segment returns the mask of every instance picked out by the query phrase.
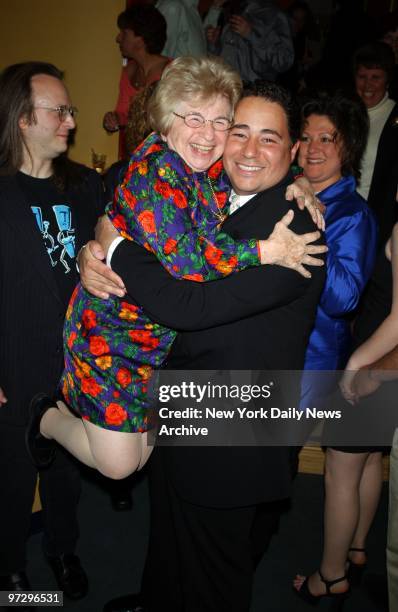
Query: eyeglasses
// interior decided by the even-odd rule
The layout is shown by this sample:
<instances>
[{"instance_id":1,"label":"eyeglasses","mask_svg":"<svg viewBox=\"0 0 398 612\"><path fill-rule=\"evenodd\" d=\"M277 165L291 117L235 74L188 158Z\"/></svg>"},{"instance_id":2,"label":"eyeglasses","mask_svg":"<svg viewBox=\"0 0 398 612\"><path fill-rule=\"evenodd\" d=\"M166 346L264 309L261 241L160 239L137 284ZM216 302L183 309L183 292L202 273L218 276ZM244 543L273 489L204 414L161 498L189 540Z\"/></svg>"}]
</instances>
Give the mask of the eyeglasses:
<instances>
[{"instance_id":1,"label":"eyeglasses","mask_svg":"<svg viewBox=\"0 0 398 612\"><path fill-rule=\"evenodd\" d=\"M71 106L61 105L56 107L38 106L33 108L38 109L42 109L47 110L58 113L59 120L61 123L67 120L69 114L73 119L77 115L78 111L77 107Z\"/></svg>"},{"instance_id":2,"label":"eyeglasses","mask_svg":"<svg viewBox=\"0 0 398 612\"><path fill-rule=\"evenodd\" d=\"M199 113L188 113L185 115L181 115L177 113L173 112L174 115L182 119L187 126L193 128L199 128L203 127L207 123L211 123L215 131L224 131L229 130L233 122L224 117L219 117L213 120L206 119Z\"/></svg>"}]
</instances>

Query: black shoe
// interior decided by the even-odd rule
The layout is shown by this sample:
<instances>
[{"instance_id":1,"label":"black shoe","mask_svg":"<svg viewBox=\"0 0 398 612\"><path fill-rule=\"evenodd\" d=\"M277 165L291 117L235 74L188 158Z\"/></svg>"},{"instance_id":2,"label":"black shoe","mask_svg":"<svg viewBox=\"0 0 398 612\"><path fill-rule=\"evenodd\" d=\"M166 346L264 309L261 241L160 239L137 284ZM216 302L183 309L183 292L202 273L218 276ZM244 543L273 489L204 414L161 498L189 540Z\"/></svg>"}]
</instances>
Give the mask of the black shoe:
<instances>
[{"instance_id":1,"label":"black shoe","mask_svg":"<svg viewBox=\"0 0 398 612\"><path fill-rule=\"evenodd\" d=\"M342 610L345 601L350 594L350 588L346 592L336 593L331 591L332 586L347 579L346 575L334 580L326 580L318 568L317 571L320 577L321 581L325 586L326 592L320 595L315 595L310 591L308 582L310 577L306 577L300 589L294 589L297 596L307 603L314 606L318 604L321 599L329 598L332 600L333 610L337 612Z\"/></svg>"},{"instance_id":2,"label":"black shoe","mask_svg":"<svg viewBox=\"0 0 398 612\"><path fill-rule=\"evenodd\" d=\"M73 554L61 554L63 555L52 557L47 555L47 559L55 575L59 588L63 591L65 596L71 599L76 600L83 598L88 593L88 580L85 572L81 565L78 557Z\"/></svg>"},{"instance_id":3,"label":"black shoe","mask_svg":"<svg viewBox=\"0 0 398 612\"><path fill-rule=\"evenodd\" d=\"M33 462L38 468L44 468L49 466L54 459L56 446L54 440L46 439L40 432L40 423L43 416L48 409L57 406L52 399L41 392L32 398L29 408L29 418L25 433L25 439L27 451Z\"/></svg>"},{"instance_id":4,"label":"black shoe","mask_svg":"<svg viewBox=\"0 0 398 612\"><path fill-rule=\"evenodd\" d=\"M131 482L126 483L122 481L113 481L110 485L110 496L112 507L114 510L119 512L131 510L133 505L131 491Z\"/></svg>"},{"instance_id":5,"label":"black shoe","mask_svg":"<svg viewBox=\"0 0 398 612\"><path fill-rule=\"evenodd\" d=\"M142 604L142 597L139 593L137 594L130 594L126 595L113 599L106 603L103 609L103 612L145 612L145 609Z\"/></svg>"},{"instance_id":6,"label":"black shoe","mask_svg":"<svg viewBox=\"0 0 398 612\"><path fill-rule=\"evenodd\" d=\"M347 578L351 586L357 587L361 585L361 584L366 567L367 563L365 562L360 564L358 563L354 563L349 557L348 559ZM355 548L351 547L348 552L360 552L366 554L366 548Z\"/></svg>"},{"instance_id":7,"label":"black shoe","mask_svg":"<svg viewBox=\"0 0 398 612\"><path fill-rule=\"evenodd\" d=\"M12 591L19 592L28 591L32 590L28 579L24 571L17 572L4 576L0 576L0 591ZM22 606L17 609L22 612L31 612L37 609L35 607L28 607ZM13 609L11 608L5 607L4 609Z\"/></svg>"}]
</instances>

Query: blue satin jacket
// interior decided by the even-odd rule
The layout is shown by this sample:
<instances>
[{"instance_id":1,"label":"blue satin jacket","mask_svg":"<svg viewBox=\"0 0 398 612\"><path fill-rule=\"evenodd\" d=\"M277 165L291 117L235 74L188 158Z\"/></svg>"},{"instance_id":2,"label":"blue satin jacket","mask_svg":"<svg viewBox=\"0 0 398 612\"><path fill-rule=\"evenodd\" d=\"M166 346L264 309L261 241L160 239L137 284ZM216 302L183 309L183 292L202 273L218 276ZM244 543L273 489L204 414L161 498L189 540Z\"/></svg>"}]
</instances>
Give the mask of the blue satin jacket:
<instances>
[{"instance_id":1,"label":"blue satin jacket","mask_svg":"<svg viewBox=\"0 0 398 612\"><path fill-rule=\"evenodd\" d=\"M329 250L327 254L327 275L325 285L317 311L315 323L306 352L305 370L333 370L343 368L348 357L351 338L349 322L347 315L356 308L360 297L372 271L375 259L377 239L377 228L374 216L366 202L356 191L356 183L353 176L346 176L316 195L326 207L325 219L326 223L326 242Z\"/></svg>"}]
</instances>

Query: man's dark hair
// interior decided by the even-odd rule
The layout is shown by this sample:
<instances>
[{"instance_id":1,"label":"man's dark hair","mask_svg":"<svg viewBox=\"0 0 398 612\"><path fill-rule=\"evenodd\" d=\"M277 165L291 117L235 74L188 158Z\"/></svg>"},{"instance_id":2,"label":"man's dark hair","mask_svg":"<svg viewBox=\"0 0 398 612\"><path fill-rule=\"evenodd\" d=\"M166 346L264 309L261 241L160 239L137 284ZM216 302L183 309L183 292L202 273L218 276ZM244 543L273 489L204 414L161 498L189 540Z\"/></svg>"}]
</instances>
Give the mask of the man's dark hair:
<instances>
[{"instance_id":1,"label":"man's dark hair","mask_svg":"<svg viewBox=\"0 0 398 612\"><path fill-rule=\"evenodd\" d=\"M0 175L13 175L17 173L24 161L24 146L23 135L19 126L20 117L25 117L32 122L36 121L33 107L31 82L33 77L39 75L47 75L62 80L64 74L52 64L44 62L33 61L10 65L2 73L0 79ZM66 189L70 182L77 187L82 181L83 166L68 160L66 154L62 154L53 160L53 179L57 187L62 191Z\"/></svg>"},{"instance_id":2,"label":"man's dark hair","mask_svg":"<svg viewBox=\"0 0 398 612\"><path fill-rule=\"evenodd\" d=\"M281 86L275 83L267 81L260 81L245 87L243 91L242 98L251 97L259 97L269 102L279 104L282 108L287 118L289 134L293 144L297 141L300 135L301 120L300 119L300 110L298 105L288 90Z\"/></svg>"},{"instance_id":3,"label":"man's dark hair","mask_svg":"<svg viewBox=\"0 0 398 612\"><path fill-rule=\"evenodd\" d=\"M380 69L386 72L388 82L391 81L394 75L395 59L393 51L389 45L381 41L377 41L365 45L356 50L353 56L353 71L355 75L359 67L363 66L368 69L373 68Z\"/></svg>"},{"instance_id":4,"label":"man's dark hair","mask_svg":"<svg viewBox=\"0 0 398 612\"><path fill-rule=\"evenodd\" d=\"M54 65L42 62L28 62L11 65L2 72L0 79L0 168L2 174L15 174L23 164L23 137L19 125L20 118L25 117L30 121L34 122L35 118L32 97L31 79L35 76L41 74L49 75L61 80L63 75Z\"/></svg>"},{"instance_id":5,"label":"man's dark hair","mask_svg":"<svg viewBox=\"0 0 398 612\"><path fill-rule=\"evenodd\" d=\"M132 30L135 35L143 38L147 52L153 54L160 54L166 42L167 34L167 24L165 19L158 9L151 5L138 4L127 9L118 16L117 23L118 28Z\"/></svg>"},{"instance_id":6,"label":"man's dark hair","mask_svg":"<svg viewBox=\"0 0 398 612\"><path fill-rule=\"evenodd\" d=\"M310 115L326 116L336 129L336 139L341 143L342 176L352 175L359 181L361 174L360 168L362 157L366 147L369 127L368 113L365 105L359 96L355 93L350 93L339 90L330 94L325 91L306 95L303 99L302 110L302 131L305 130L306 121Z\"/></svg>"}]
</instances>

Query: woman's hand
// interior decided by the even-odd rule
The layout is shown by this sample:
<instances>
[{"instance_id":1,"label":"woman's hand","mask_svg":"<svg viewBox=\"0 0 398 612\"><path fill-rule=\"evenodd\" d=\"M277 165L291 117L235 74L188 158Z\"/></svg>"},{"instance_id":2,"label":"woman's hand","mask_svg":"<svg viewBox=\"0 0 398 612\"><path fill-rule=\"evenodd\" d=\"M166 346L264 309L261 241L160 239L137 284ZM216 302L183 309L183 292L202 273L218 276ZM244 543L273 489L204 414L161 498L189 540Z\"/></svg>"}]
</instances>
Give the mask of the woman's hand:
<instances>
[{"instance_id":1,"label":"woman's hand","mask_svg":"<svg viewBox=\"0 0 398 612\"><path fill-rule=\"evenodd\" d=\"M319 229L324 230L325 228L325 221L323 216L325 209L325 207L316 196L314 191L309 181L304 177L299 177L290 185L286 188L285 198L289 201L296 200L299 207L302 211L306 207L312 219Z\"/></svg>"},{"instance_id":2,"label":"woman's hand","mask_svg":"<svg viewBox=\"0 0 398 612\"><path fill-rule=\"evenodd\" d=\"M248 38L252 30L252 24L246 19L240 15L232 15L229 20L229 24L232 31L238 34L244 38Z\"/></svg>"},{"instance_id":3,"label":"woman's hand","mask_svg":"<svg viewBox=\"0 0 398 612\"><path fill-rule=\"evenodd\" d=\"M207 41L212 45L215 45L219 39L221 30L220 27L216 27L209 25L207 27L205 32Z\"/></svg>"},{"instance_id":4,"label":"woman's hand","mask_svg":"<svg viewBox=\"0 0 398 612\"><path fill-rule=\"evenodd\" d=\"M325 265L321 259L312 256L312 255L324 253L328 250L325 245L310 245L319 238L321 234L317 231L301 235L297 235L288 228L294 216L294 212L290 209L279 222L277 222L271 235L264 241L259 241L261 256L261 263L266 264L274 264L293 269L307 278L311 278L311 273L304 268L303 264L309 265L320 266Z\"/></svg>"},{"instance_id":5,"label":"woman's hand","mask_svg":"<svg viewBox=\"0 0 398 612\"><path fill-rule=\"evenodd\" d=\"M381 381L375 379L372 375L372 370L368 368L361 368L356 374L353 380L352 387L356 397L356 401L359 401L362 397L366 397L374 393L381 385Z\"/></svg>"},{"instance_id":6,"label":"woman's hand","mask_svg":"<svg viewBox=\"0 0 398 612\"><path fill-rule=\"evenodd\" d=\"M119 130L119 118L117 113L113 111L109 111L104 115L103 122L103 126L106 131L111 132L115 132Z\"/></svg>"},{"instance_id":7,"label":"woman's hand","mask_svg":"<svg viewBox=\"0 0 398 612\"><path fill-rule=\"evenodd\" d=\"M122 279L115 273L102 261L105 257L105 254L100 243L93 241L89 241L80 251L78 255L78 262L80 273L80 279L84 288L93 295L100 298L107 299L111 294L123 298L126 292Z\"/></svg>"},{"instance_id":8,"label":"woman's hand","mask_svg":"<svg viewBox=\"0 0 398 612\"><path fill-rule=\"evenodd\" d=\"M357 396L354 385L354 380L359 370L352 368L354 367L349 364L348 363L341 379L339 383L340 390L343 396L346 401L353 405L357 402Z\"/></svg>"}]
</instances>

